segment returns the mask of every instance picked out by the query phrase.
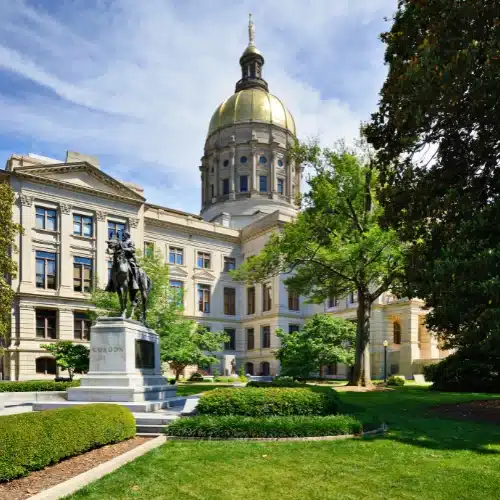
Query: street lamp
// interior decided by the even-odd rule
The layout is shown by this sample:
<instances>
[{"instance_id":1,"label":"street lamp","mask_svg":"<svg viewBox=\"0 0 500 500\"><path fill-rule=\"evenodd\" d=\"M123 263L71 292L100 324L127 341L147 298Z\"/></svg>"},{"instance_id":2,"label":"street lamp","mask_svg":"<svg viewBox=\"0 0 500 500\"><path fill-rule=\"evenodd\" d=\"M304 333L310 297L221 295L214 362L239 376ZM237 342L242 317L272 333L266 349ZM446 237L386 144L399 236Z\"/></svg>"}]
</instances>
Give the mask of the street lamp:
<instances>
[{"instance_id":1,"label":"street lamp","mask_svg":"<svg viewBox=\"0 0 500 500\"><path fill-rule=\"evenodd\" d=\"M386 340L383 341L384 353L384 383L388 382L387 381L387 353L388 341Z\"/></svg>"}]
</instances>

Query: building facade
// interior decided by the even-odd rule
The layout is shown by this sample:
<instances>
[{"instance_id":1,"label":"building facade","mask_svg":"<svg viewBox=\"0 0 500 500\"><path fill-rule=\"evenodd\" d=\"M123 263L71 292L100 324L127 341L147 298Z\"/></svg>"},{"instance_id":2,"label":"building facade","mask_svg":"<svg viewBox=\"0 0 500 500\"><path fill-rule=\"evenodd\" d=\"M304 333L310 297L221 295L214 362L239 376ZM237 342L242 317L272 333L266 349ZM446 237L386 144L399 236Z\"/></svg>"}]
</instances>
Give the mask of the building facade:
<instances>
[{"instance_id":1,"label":"building facade","mask_svg":"<svg viewBox=\"0 0 500 500\"><path fill-rule=\"evenodd\" d=\"M233 281L228 273L250 256L258 254L271 234L296 215L298 208L295 199L300 192L302 167L287 160L286 151L296 137L295 121L281 101L269 92L263 73L264 58L254 44L253 26L249 25L250 42L240 59L242 74L233 94L217 108L210 122L201 164L201 215L195 215L148 203L140 187L111 177L102 170L96 158L71 152L61 161L36 155L12 155L2 175L16 193L13 218L25 228L17 243L18 276L12 283L16 296L12 311L12 332L0 360L0 373L5 380L52 379L57 371L54 360L40 345L61 339L88 344L91 324L87 317L91 287L106 285L110 266L106 240L127 230L139 249L159 251L170 265L171 287L182 290L184 315L213 330L226 330L230 338L223 353L235 356L237 367L244 366L246 373L258 375L279 374L279 364L272 354L279 344L275 329L296 330L315 312L325 312L350 319L356 316L355 298L330 299L322 306L306 304L304 299L288 292L281 275L251 287ZM420 300L398 300L387 292L379 298L372 311L372 338L373 376L382 377L384 369L383 341L389 341L388 371L402 373L407 376L421 372L421 366L445 356L423 325L424 313ZM347 374L344 366L325 367L325 375L341 378Z\"/></svg>"}]
</instances>

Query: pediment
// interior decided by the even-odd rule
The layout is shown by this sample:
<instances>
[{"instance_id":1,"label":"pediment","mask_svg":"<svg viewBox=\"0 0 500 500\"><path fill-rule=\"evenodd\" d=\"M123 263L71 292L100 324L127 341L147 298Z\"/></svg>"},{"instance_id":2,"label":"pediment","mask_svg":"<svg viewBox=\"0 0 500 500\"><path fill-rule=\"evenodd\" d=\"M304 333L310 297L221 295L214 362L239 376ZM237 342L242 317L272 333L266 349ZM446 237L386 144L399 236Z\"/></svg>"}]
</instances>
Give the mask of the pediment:
<instances>
[{"instance_id":1,"label":"pediment","mask_svg":"<svg viewBox=\"0 0 500 500\"><path fill-rule=\"evenodd\" d=\"M195 279L200 279L204 280L213 281L216 279L215 275L211 273L204 269L200 270L195 270Z\"/></svg>"},{"instance_id":2,"label":"pediment","mask_svg":"<svg viewBox=\"0 0 500 500\"><path fill-rule=\"evenodd\" d=\"M171 265L170 266L170 276L173 277L182 278L186 278L190 275L189 274L185 269L179 266Z\"/></svg>"},{"instance_id":3,"label":"pediment","mask_svg":"<svg viewBox=\"0 0 500 500\"><path fill-rule=\"evenodd\" d=\"M80 162L69 164L39 165L21 168L16 169L16 173L25 176L37 179L44 182L53 182L59 185L64 185L74 189L131 199L139 201L144 201L143 197L133 189L129 187L105 173L98 168L86 162Z\"/></svg>"}]
</instances>

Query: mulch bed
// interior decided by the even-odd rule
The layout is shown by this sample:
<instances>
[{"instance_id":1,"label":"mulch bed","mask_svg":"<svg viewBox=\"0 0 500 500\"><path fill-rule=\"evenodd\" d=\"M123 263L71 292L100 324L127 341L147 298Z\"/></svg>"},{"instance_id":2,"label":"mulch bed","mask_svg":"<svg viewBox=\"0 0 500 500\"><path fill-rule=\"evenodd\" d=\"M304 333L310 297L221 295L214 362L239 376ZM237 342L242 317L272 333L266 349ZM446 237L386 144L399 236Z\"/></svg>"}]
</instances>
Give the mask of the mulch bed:
<instances>
[{"instance_id":1,"label":"mulch bed","mask_svg":"<svg viewBox=\"0 0 500 500\"><path fill-rule=\"evenodd\" d=\"M122 454L152 439L147 437L136 437L126 441L101 447L71 458L65 460L42 470L33 472L25 477L13 480L9 482L0 484L0 499L4 500L23 500L40 492L65 481L79 474L89 470Z\"/></svg>"},{"instance_id":2,"label":"mulch bed","mask_svg":"<svg viewBox=\"0 0 500 500\"><path fill-rule=\"evenodd\" d=\"M432 412L446 418L459 419L491 423L500 425L500 399L494 399L490 400L479 400L466 403L452 404L445 404L432 408Z\"/></svg>"}]
</instances>

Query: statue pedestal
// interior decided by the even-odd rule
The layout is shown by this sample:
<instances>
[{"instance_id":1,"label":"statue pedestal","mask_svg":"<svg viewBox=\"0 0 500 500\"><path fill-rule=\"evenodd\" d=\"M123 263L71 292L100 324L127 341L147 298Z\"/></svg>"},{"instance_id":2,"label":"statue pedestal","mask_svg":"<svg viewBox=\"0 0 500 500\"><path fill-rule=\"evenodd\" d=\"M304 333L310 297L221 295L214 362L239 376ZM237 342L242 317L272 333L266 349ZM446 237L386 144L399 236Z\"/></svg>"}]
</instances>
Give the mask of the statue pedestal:
<instances>
[{"instance_id":1,"label":"statue pedestal","mask_svg":"<svg viewBox=\"0 0 500 500\"><path fill-rule=\"evenodd\" d=\"M152 411L169 406L168 399L176 396L176 386L171 386L161 373L159 337L154 331L134 320L118 318L99 318L91 329L90 356L89 373L81 378L81 386L67 389L68 402L111 402L121 404L135 411Z\"/></svg>"}]
</instances>

